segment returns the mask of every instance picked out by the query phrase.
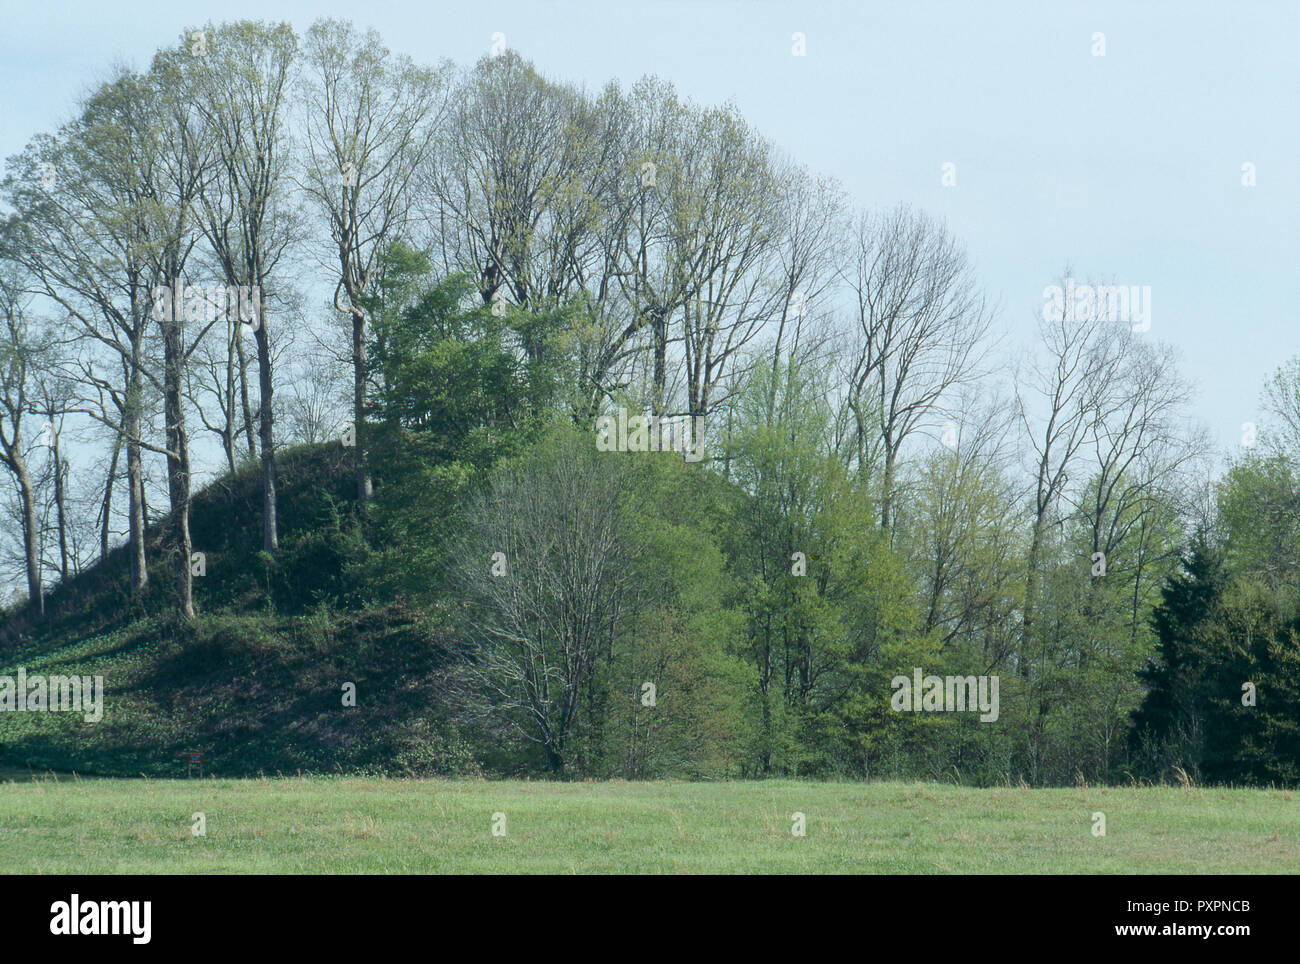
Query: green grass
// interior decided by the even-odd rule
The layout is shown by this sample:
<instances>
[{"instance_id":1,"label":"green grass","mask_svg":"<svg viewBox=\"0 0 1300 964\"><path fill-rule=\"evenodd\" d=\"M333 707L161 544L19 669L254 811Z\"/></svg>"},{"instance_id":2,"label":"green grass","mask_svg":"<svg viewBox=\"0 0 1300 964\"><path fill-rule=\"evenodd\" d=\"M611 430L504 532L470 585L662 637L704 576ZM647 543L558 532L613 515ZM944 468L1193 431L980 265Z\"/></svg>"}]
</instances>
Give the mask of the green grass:
<instances>
[{"instance_id":1,"label":"green grass","mask_svg":"<svg viewBox=\"0 0 1300 964\"><path fill-rule=\"evenodd\" d=\"M832 784L783 781L714 783L550 783L360 778L135 780L32 776L9 771L0 785L0 868L11 873L417 873L460 872L649 873L1294 873L1300 870L1300 802L1290 790L1176 788L976 789L934 784ZM191 836L191 814L206 814L207 837ZM807 836L793 837L791 814L806 813ZM1092 836L1093 812L1106 813L1107 836ZM495 812L506 814L506 836L491 836Z\"/></svg>"}]
</instances>

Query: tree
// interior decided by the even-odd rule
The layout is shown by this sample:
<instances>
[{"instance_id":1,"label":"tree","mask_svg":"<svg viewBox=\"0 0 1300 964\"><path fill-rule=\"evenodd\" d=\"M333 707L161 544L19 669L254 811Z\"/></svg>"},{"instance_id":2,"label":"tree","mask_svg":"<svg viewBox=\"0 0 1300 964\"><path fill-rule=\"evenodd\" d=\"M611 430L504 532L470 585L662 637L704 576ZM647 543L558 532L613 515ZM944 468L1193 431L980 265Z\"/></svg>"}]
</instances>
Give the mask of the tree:
<instances>
[{"instance_id":1,"label":"tree","mask_svg":"<svg viewBox=\"0 0 1300 964\"><path fill-rule=\"evenodd\" d=\"M458 81L439 131L438 146L421 178L419 196L430 237L430 249L441 275L462 274L474 280L481 300L500 313L508 304L528 312L548 312L565 305L575 309L573 336L582 354L579 387L572 402L579 422L595 415L601 401L617 392L617 366L627 357L616 331L627 323L614 273L626 217L618 182L639 176L620 153L627 139L625 103L616 88L608 88L596 102L574 87L548 81L515 52L482 59Z\"/></svg>"},{"instance_id":2,"label":"tree","mask_svg":"<svg viewBox=\"0 0 1300 964\"><path fill-rule=\"evenodd\" d=\"M719 540L731 513L732 495L714 472L702 471L671 452L622 456L632 460L635 498L627 504L633 528L644 535L645 549L637 579L643 587L611 652L602 660L577 746L597 764L596 773L643 780L675 774L698 778L728 777L750 770L761 744L753 695L757 690L755 665L746 660L738 644L745 627L742 613L731 604L738 587Z\"/></svg>"},{"instance_id":3,"label":"tree","mask_svg":"<svg viewBox=\"0 0 1300 964\"><path fill-rule=\"evenodd\" d=\"M772 162L772 148L732 108L704 110L686 132L685 150L669 183L668 253L685 283L679 321L684 358L687 413L707 417L719 403L718 391L729 368L771 319L787 315L792 297L776 279L779 262L780 198Z\"/></svg>"},{"instance_id":4,"label":"tree","mask_svg":"<svg viewBox=\"0 0 1300 964\"><path fill-rule=\"evenodd\" d=\"M1131 748L1153 776L1168 773L1170 767L1177 766L1198 779L1207 737L1205 711L1198 698L1205 672L1203 625L1223 591L1223 563L1203 533L1197 533L1181 560L1180 570L1167 579L1161 590L1161 600L1151 616L1157 639L1156 649L1138 674L1146 690L1141 706L1134 714L1129 737Z\"/></svg>"},{"instance_id":5,"label":"tree","mask_svg":"<svg viewBox=\"0 0 1300 964\"><path fill-rule=\"evenodd\" d=\"M1294 455L1300 452L1300 354L1289 359L1275 370L1266 382L1263 394L1266 410L1277 420L1269 434L1270 441L1276 448Z\"/></svg>"},{"instance_id":6,"label":"tree","mask_svg":"<svg viewBox=\"0 0 1300 964\"><path fill-rule=\"evenodd\" d=\"M882 530L891 530L896 470L902 446L913 433L926 426L950 391L973 380L979 373L994 312L981 294L968 257L942 224L903 205L881 215L862 214L855 224L843 276L853 298L854 344L847 390L860 438L879 437L884 460L880 508Z\"/></svg>"},{"instance_id":7,"label":"tree","mask_svg":"<svg viewBox=\"0 0 1300 964\"><path fill-rule=\"evenodd\" d=\"M141 173L157 164L146 79L124 71L88 98L80 115L56 136L38 135L11 164L3 187L17 214L11 223L9 252L31 275L34 287L66 314L66 324L84 350L76 364L85 404L97 406L86 413L111 429L127 448L129 552L132 591L140 595L149 584L145 552L145 435L151 393L162 394L162 381L153 373L146 345L156 280L145 226L155 212L148 183ZM104 516L107 521L112 480L106 487Z\"/></svg>"},{"instance_id":8,"label":"tree","mask_svg":"<svg viewBox=\"0 0 1300 964\"><path fill-rule=\"evenodd\" d=\"M1092 401L1095 407L1087 433L1092 475L1077 510L1090 529L1089 559L1104 555L1108 573L1117 570L1117 551L1131 534L1151 535L1151 517L1168 509L1168 502L1179 497L1178 478L1204 447L1187 424L1185 412L1192 395L1191 387L1176 370L1177 354L1168 346L1141 340L1126 326L1114 325L1106 331L1106 349L1110 357ZM1140 593L1142 571L1149 563L1150 539L1137 539L1132 562Z\"/></svg>"},{"instance_id":9,"label":"tree","mask_svg":"<svg viewBox=\"0 0 1300 964\"><path fill-rule=\"evenodd\" d=\"M274 554L278 548L274 413L274 386L270 323L267 309L272 299L272 277L295 233L294 216L287 199L288 131L286 127L291 70L297 50L297 38L287 22L272 26L244 21L205 29L207 52L197 58L195 105L211 131L215 152L215 173L202 196L202 227L226 284L257 292L255 317L236 318L228 330L227 345L239 352L241 384L246 399L247 391L238 336L242 323L250 326L257 349L259 406L257 417L262 475L263 551ZM224 440L233 471L233 384L229 377L232 359L227 354Z\"/></svg>"},{"instance_id":10,"label":"tree","mask_svg":"<svg viewBox=\"0 0 1300 964\"><path fill-rule=\"evenodd\" d=\"M1223 545L1233 571L1249 573L1263 580L1277 593L1300 593L1300 472L1295 461L1286 455L1263 452L1252 452L1231 464L1217 491L1218 522L1223 535Z\"/></svg>"},{"instance_id":11,"label":"tree","mask_svg":"<svg viewBox=\"0 0 1300 964\"><path fill-rule=\"evenodd\" d=\"M777 185L771 148L732 107L705 109L680 102L671 86L646 78L632 90L629 111L632 121L628 168L637 165L617 184L621 200L614 209L626 213L624 240L617 253L617 276L631 319L627 336L644 330L649 334L649 409L658 416L670 410L670 350L681 345L681 410L695 416L707 416L726 400L718 394L730 369L769 322L790 312L791 298L778 279L781 267L800 275L808 271L807 255L792 248L778 251L780 229L793 226Z\"/></svg>"},{"instance_id":12,"label":"tree","mask_svg":"<svg viewBox=\"0 0 1300 964\"><path fill-rule=\"evenodd\" d=\"M434 131L447 102L447 71L418 67L408 58L392 54L374 31L359 34L350 23L323 19L310 26L304 46L304 153L299 183L328 225L338 277L333 300L335 308L351 320L357 503L363 511L372 491L366 467L366 316L363 299L387 243L404 234L410 214L413 180L433 147Z\"/></svg>"},{"instance_id":13,"label":"tree","mask_svg":"<svg viewBox=\"0 0 1300 964\"><path fill-rule=\"evenodd\" d=\"M16 265L3 259L0 249L0 315L3 319L3 327L0 331L0 461L11 473L18 495L28 600L35 606L38 613L44 613L40 535L37 517L37 496L29 461L33 439L25 438L25 417L28 425L34 419L33 398L36 378L45 364L46 346L39 330L33 328L26 316L21 278Z\"/></svg>"},{"instance_id":14,"label":"tree","mask_svg":"<svg viewBox=\"0 0 1300 964\"><path fill-rule=\"evenodd\" d=\"M476 647L475 667L484 685L509 714L515 731L540 747L553 775L565 772L570 740L600 657L609 650L636 598L638 562L644 546L623 508L631 464L624 453L597 453L590 436L565 433L554 437L494 474L488 489L476 497L453 555L460 562L457 582L464 594L465 616Z\"/></svg>"},{"instance_id":15,"label":"tree","mask_svg":"<svg viewBox=\"0 0 1300 964\"><path fill-rule=\"evenodd\" d=\"M756 758L751 773L864 773L874 753L866 734L878 720L866 723L878 703L871 691L883 666L892 670L903 652L929 652L928 645L912 637L911 587L901 566L870 519L879 511L860 478L846 470L833 444L833 411L828 399L828 362L804 356L784 359L779 372L757 362L736 408L726 453L730 477L742 495L728 542L745 612L744 654L756 669L758 711Z\"/></svg>"},{"instance_id":16,"label":"tree","mask_svg":"<svg viewBox=\"0 0 1300 964\"><path fill-rule=\"evenodd\" d=\"M445 580L445 538L459 523L456 508L469 489L484 486L486 474L498 460L520 453L540 429L559 415L563 380L551 365L565 354L548 346L567 327L564 313L531 313L512 306L500 316L482 303L472 279L460 274L434 283L427 257L397 243L384 255L382 272L365 306L374 335L368 346L367 380L375 386L370 405L375 421L373 440L379 485L372 514L380 544L405 547L390 569L403 590L424 599ZM518 347L527 336L547 345L535 363Z\"/></svg>"},{"instance_id":17,"label":"tree","mask_svg":"<svg viewBox=\"0 0 1300 964\"><path fill-rule=\"evenodd\" d=\"M1035 614L1042 557L1053 515L1059 513L1060 503L1094 423L1105 384L1111 377L1115 357L1104 311L1075 319L1065 311L1052 313L1045 309L1038 322L1041 355L1032 362L1028 372L1017 374L1016 390L1018 415L1032 450L1031 485L1031 530L1026 565L1026 583L1022 618L1023 634L1018 670L1027 678L1035 657Z\"/></svg>"},{"instance_id":18,"label":"tree","mask_svg":"<svg viewBox=\"0 0 1300 964\"><path fill-rule=\"evenodd\" d=\"M1011 409L997 398L979 399L971 394L958 406L965 417L945 425L943 443L919 460L907 505L898 511L903 550L909 555L919 592L918 604L923 632L937 631L943 647L972 647L989 670L1012 658L1019 638L1012 620L1020 605L1023 582L1021 570L1026 532L1017 511L1018 486L1009 471L1006 445L1011 427Z\"/></svg>"},{"instance_id":19,"label":"tree","mask_svg":"<svg viewBox=\"0 0 1300 964\"><path fill-rule=\"evenodd\" d=\"M213 170L213 131L198 108L199 86L190 51L185 45L158 53L142 92L150 113L141 133L148 137L146 149L152 162L138 173L149 201L144 222L146 260L154 280L152 314L161 329L163 348L163 387L172 561L177 581L179 615L186 620L194 620L192 555L193 551L190 529L191 467L186 411L188 372L191 357L222 311L196 310L207 294L195 299L192 288L186 284L188 262L200 238L199 204ZM175 297L184 286L184 296Z\"/></svg>"},{"instance_id":20,"label":"tree","mask_svg":"<svg viewBox=\"0 0 1300 964\"><path fill-rule=\"evenodd\" d=\"M68 490L70 463L65 454L63 439L69 399L73 388L51 362L54 356L53 350L47 350L45 360L48 368L37 375L35 397L32 404L32 414L41 420L43 440L48 452L47 463L56 523L58 556L57 569L60 579L66 582L79 565L68 507Z\"/></svg>"}]
</instances>

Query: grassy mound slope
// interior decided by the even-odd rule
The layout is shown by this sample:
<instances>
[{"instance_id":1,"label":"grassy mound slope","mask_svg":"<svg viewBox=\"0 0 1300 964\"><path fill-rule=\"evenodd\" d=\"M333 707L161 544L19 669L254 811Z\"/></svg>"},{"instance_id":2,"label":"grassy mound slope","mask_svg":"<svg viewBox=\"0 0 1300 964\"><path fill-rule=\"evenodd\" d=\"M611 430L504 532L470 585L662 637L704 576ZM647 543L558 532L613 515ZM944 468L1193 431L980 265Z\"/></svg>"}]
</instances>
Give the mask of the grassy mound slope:
<instances>
[{"instance_id":1,"label":"grassy mound slope","mask_svg":"<svg viewBox=\"0 0 1300 964\"><path fill-rule=\"evenodd\" d=\"M131 599L125 548L49 595L43 619L30 606L0 616L0 673L103 675L105 715L99 723L86 723L79 713L0 712L0 765L104 775L176 775L186 772L177 755L187 750L204 751L209 772L228 776L283 772L372 773L366 761L385 760L394 773L425 774L472 771L464 746L439 718L440 690L448 684L455 655L432 621L399 602L367 598L362 541L356 536L347 452L336 444L293 449L280 456L280 552L274 560L261 552L260 481L255 465L218 480L195 495L192 519L194 547L205 554L206 575L195 579L196 627L181 625L170 615L173 579L160 542L163 520L149 531L150 590L140 599ZM346 683L356 687L356 706L343 705Z\"/></svg>"}]
</instances>

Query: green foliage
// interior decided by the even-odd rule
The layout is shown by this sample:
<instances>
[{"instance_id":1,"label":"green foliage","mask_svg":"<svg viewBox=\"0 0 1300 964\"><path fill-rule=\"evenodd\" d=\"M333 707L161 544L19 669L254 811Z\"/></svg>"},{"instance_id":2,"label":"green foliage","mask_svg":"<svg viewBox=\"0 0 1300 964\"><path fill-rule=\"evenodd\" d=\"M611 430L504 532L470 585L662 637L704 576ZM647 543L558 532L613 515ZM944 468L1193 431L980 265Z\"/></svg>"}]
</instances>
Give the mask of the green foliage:
<instances>
[{"instance_id":1,"label":"green foliage","mask_svg":"<svg viewBox=\"0 0 1300 964\"><path fill-rule=\"evenodd\" d=\"M1300 783L1300 484L1293 461L1275 451L1236 462L1217 488L1218 524L1177 559L1180 514L1169 491L1121 476L1100 500L1100 481L1081 488L1081 509L1040 531L1034 579L1026 583L1030 536L1011 477L990 448L936 448L898 467L892 526L883 529L873 464L845 434L831 358L758 362L709 433L710 461L686 463L679 452L599 452L579 399L582 302L545 308L489 307L465 277L436 278L422 253L391 244L364 307L371 317L365 438L377 489L368 513L356 513L350 450L336 442L278 452L280 552L262 552L260 469L251 463L195 494L190 528L209 575L195 580L199 619L192 627L164 617L173 591L161 542L150 533L150 590L131 596L123 550L52 592L45 622L15 608L0 627L5 665L105 673L112 716L92 729L63 716L44 726L11 713L0 719L0 754L10 763L108 773L173 774L181 749L206 749L218 774L276 771L716 779L741 777L920 778L978 784L1106 782L1130 776L1161 781L1180 768L1197 782ZM895 679L923 676L999 677L999 720L982 724L977 713L905 712L891 707ZM1028 645L1021 620L1032 583L1036 636ZM506 580L485 573L497 550L515 567ZM357 684L359 707L340 705L341 683ZM538 720L564 727L559 741L537 731ZM1259 694L1256 706L1241 704L1246 682Z\"/></svg>"},{"instance_id":2,"label":"green foliage","mask_svg":"<svg viewBox=\"0 0 1300 964\"><path fill-rule=\"evenodd\" d=\"M639 580L649 587L646 599L598 675L609 717L604 727L604 772L636 779L669 776L720 778L738 774L741 764L740 749L754 744L753 721L743 696L753 688L752 668L732 652L743 626L740 614L727 604L735 590L718 539L727 517L730 494L714 475L696 470L674 453L652 453L642 456L620 453L615 458L635 458L635 498L626 502L630 525L645 537ZM653 706L647 706L646 682L654 686Z\"/></svg>"},{"instance_id":3,"label":"green foliage","mask_svg":"<svg viewBox=\"0 0 1300 964\"><path fill-rule=\"evenodd\" d=\"M1148 695L1135 717L1132 739L1139 752L1138 763L1151 778L1167 778L1174 766L1210 783L1294 785L1300 777L1300 621L1295 593L1272 584L1277 570L1266 563L1254 571L1232 571L1243 558L1258 561L1260 556L1212 546L1202 539L1194 544L1179 576L1169 581L1153 620L1159 639L1158 656L1142 673Z\"/></svg>"},{"instance_id":4,"label":"green foliage","mask_svg":"<svg viewBox=\"0 0 1300 964\"><path fill-rule=\"evenodd\" d=\"M1182 562L1180 571L1168 579L1161 591L1162 599L1151 620L1158 640L1155 654L1140 673L1147 690L1141 708L1135 713L1131 741L1140 755L1136 763L1149 777L1169 773L1176 765L1193 776L1199 776L1199 764L1205 749L1205 708L1197 697L1203 689L1206 656L1202 627L1222 593L1222 562L1203 536L1197 538Z\"/></svg>"},{"instance_id":5,"label":"green foliage","mask_svg":"<svg viewBox=\"0 0 1300 964\"><path fill-rule=\"evenodd\" d=\"M1232 465L1218 490L1218 507L1221 536L1228 563L1233 571L1256 573L1274 587L1285 587L1293 593L1300 593L1300 469L1292 458L1282 455L1252 454Z\"/></svg>"},{"instance_id":6,"label":"green foliage","mask_svg":"<svg viewBox=\"0 0 1300 964\"><path fill-rule=\"evenodd\" d=\"M370 403L374 421L370 450L376 488L373 520L382 557L371 574L378 590L428 600L428 591L441 581L446 560L443 543L457 527L456 509L494 463L523 451L528 442L558 416L564 356L562 335L564 311L536 316L511 308L498 314L475 300L473 286L461 275L431 283L427 258L402 245L393 245L386 253L382 278L370 303L374 333L367 357L374 390Z\"/></svg>"},{"instance_id":7,"label":"green foliage","mask_svg":"<svg viewBox=\"0 0 1300 964\"><path fill-rule=\"evenodd\" d=\"M1204 630L1207 646L1203 687L1198 695L1205 707L1207 742L1201 767L1207 780L1215 783L1295 785L1300 779L1300 621L1294 596L1280 595L1261 579L1237 579L1225 592Z\"/></svg>"}]
</instances>

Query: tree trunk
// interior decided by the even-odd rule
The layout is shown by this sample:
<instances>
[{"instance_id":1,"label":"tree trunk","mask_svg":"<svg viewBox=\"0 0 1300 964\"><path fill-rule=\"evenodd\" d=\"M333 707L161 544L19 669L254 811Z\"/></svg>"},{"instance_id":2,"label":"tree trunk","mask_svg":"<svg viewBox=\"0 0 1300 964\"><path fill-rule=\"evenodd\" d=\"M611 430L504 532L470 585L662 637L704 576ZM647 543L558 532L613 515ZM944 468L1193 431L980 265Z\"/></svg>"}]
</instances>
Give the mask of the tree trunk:
<instances>
[{"instance_id":1,"label":"tree trunk","mask_svg":"<svg viewBox=\"0 0 1300 964\"><path fill-rule=\"evenodd\" d=\"M102 516L100 536L100 558L101 562L107 559L109 551L111 509L114 485L116 477L122 442L122 437L120 433L115 437L105 485L104 497L102 505Z\"/></svg>"},{"instance_id":2,"label":"tree trunk","mask_svg":"<svg viewBox=\"0 0 1300 964\"><path fill-rule=\"evenodd\" d=\"M23 537L29 604L35 604L38 613L44 614L38 527L36 513L36 494L28 469L15 444L9 459L18 483L23 517Z\"/></svg>"},{"instance_id":3,"label":"tree trunk","mask_svg":"<svg viewBox=\"0 0 1300 964\"><path fill-rule=\"evenodd\" d=\"M367 472L365 445L366 435L364 431L365 376L366 354L364 338L365 330L365 317L358 309L354 309L352 317L353 323L354 407L354 428L356 443L354 447L358 510L364 512L372 493L371 481Z\"/></svg>"},{"instance_id":4,"label":"tree trunk","mask_svg":"<svg viewBox=\"0 0 1300 964\"><path fill-rule=\"evenodd\" d=\"M58 432L51 431L51 453L54 465L54 491L60 558L60 578L65 583L69 578L69 555L67 537L67 520L65 490L65 476L67 467L61 455Z\"/></svg>"},{"instance_id":5,"label":"tree trunk","mask_svg":"<svg viewBox=\"0 0 1300 964\"><path fill-rule=\"evenodd\" d=\"M272 372L272 359L265 313L263 298L257 326L254 332L258 356L260 406L259 417L259 433L261 453L263 517L263 550L274 555L278 550L277 511L277 484L273 430L272 395L273 391Z\"/></svg>"},{"instance_id":6,"label":"tree trunk","mask_svg":"<svg viewBox=\"0 0 1300 964\"><path fill-rule=\"evenodd\" d=\"M548 744L546 749L549 765L554 776L558 777L563 774L564 764L563 754L555 749L553 746Z\"/></svg>"},{"instance_id":7,"label":"tree trunk","mask_svg":"<svg viewBox=\"0 0 1300 964\"><path fill-rule=\"evenodd\" d=\"M238 367L242 409L244 418L244 428L246 435L250 461L257 458L257 452L253 427L253 418L248 390L247 369L247 358L243 347L242 334L236 326L235 344L238 361Z\"/></svg>"},{"instance_id":8,"label":"tree trunk","mask_svg":"<svg viewBox=\"0 0 1300 964\"><path fill-rule=\"evenodd\" d=\"M653 345L653 388L652 413L657 417L662 416L666 409L666 368L667 322L665 312L657 309L651 313L651 326Z\"/></svg>"},{"instance_id":9,"label":"tree trunk","mask_svg":"<svg viewBox=\"0 0 1300 964\"><path fill-rule=\"evenodd\" d=\"M1038 562L1041 551L1042 535L1042 526L1041 519L1035 519L1028 555L1025 596L1022 608L1022 635L1018 666L1019 675L1026 680L1029 676L1034 634L1034 621L1035 601L1038 584Z\"/></svg>"},{"instance_id":10,"label":"tree trunk","mask_svg":"<svg viewBox=\"0 0 1300 964\"><path fill-rule=\"evenodd\" d=\"M893 520L892 503L896 461L896 455L891 440L886 437L885 444L885 462L882 487L881 522L882 529L890 539L891 544L890 530Z\"/></svg>"},{"instance_id":11,"label":"tree trunk","mask_svg":"<svg viewBox=\"0 0 1300 964\"><path fill-rule=\"evenodd\" d=\"M195 617L193 602L193 577L191 567L192 545L189 526L190 488L190 470L183 404L183 368L184 362L179 321L166 320L164 324L164 379L169 497L171 505L172 551L175 555L175 562L178 592L177 610L183 619L191 622Z\"/></svg>"},{"instance_id":12,"label":"tree trunk","mask_svg":"<svg viewBox=\"0 0 1300 964\"><path fill-rule=\"evenodd\" d=\"M223 402L223 408L225 415L225 423L222 428L221 436L223 448L227 459L229 471L233 477L237 467L234 452L236 437L238 433L236 415L237 408L236 387L238 376L236 345L240 336L240 322L237 317L232 320L227 319L227 353L225 377L225 396Z\"/></svg>"},{"instance_id":13,"label":"tree trunk","mask_svg":"<svg viewBox=\"0 0 1300 964\"><path fill-rule=\"evenodd\" d=\"M133 376L134 399L128 403L128 410L125 415L127 442L127 470L129 486L129 544L131 583L133 594L140 595L148 586L148 577L144 538L146 522L145 518L142 449L139 441L140 431L140 419L138 405L140 379L138 372Z\"/></svg>"}]
</instances>

